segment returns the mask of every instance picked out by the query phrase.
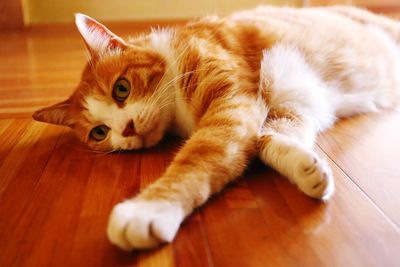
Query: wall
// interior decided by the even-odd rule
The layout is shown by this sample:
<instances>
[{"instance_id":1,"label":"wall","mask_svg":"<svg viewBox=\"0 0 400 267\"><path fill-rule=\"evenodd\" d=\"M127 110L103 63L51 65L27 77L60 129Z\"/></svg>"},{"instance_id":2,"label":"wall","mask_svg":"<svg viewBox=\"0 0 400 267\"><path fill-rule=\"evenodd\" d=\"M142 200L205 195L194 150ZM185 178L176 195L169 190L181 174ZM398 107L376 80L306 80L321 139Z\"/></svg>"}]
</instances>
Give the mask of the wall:
<instances>
[{"instance_id":1,"label":"wall","mask_svg":"<svg viewBox=\"0 0 400 267\"><path fill-rule=\"evenodd\" d=\"M285 5L301 6L304 0L271 0L267 1L259 0L100 0L86 0L82 1L74 0L22 0L24 9L24 20L26 25L47 23L60 22L69 22L73 20L73 13L80 12L104 21L117 20L138 20L177 19L216 13L221 14L229 13L235 10L253 7L262 4Z\"/></svg>"},{"instance_id":2,"label":"wall","mask_svg":"<svg viewBox=\"0 0 400 267\"><path fill-rule=\"evenodd\" d=\"M18 0L0 0L0 31L7 30L13 30L22 29L23 27L22 10L21 6L21 2Z\"/></svg>"},{"instance_id":3,"label":"wall","mask_svg":"<svg viewBox=\"0 0 400 267\"><path fill-rule=\"evenodd\" d=\"M376 12L400 17L400 0L81 0L0 0L0 30L15 29L22 29L24 25L45 24L68 22L73 20L73 14L77 12L85 13L98 19L104 21L117 20L121 21L126 20L156 20L183 19L195 16L200 16L213 13L224 14L229 13L235 10L249 8L262 4L302 6L328 5L343 4L352 4L367 7Z\"/></svg>"}]
</instances>

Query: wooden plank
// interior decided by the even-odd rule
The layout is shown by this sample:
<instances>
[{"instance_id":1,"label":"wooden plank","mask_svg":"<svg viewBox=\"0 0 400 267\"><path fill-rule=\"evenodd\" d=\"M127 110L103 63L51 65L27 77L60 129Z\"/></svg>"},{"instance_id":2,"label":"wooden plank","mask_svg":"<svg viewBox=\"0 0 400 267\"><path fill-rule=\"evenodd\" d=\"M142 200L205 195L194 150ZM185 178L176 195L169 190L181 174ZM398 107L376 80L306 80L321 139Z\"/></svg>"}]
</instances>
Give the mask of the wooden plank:
<instances>
[{"instance_id":1,"label":"wooden plank","mask_svg":"<svg viewBox=\"0 0 400 267\"><path fill-rule=\"evenodd\" d=\"M112 206L132 192L132 188L138 188L140 183L139 174L139 164L140 158L134 155L129 155L94 153L82 151L94 160L91 169L85 191L76 231L73 238L71 251L69 253L67 262L72 266L78 266L82 265L91 266L99 266L108 262L117 249L112 247L106 238L105 232L108 216ZM81 255L88 255L82 259ZM115 261L113 266L117 266Z\"/></svg>"},{"instance_id":2,"label":"wooden plank","mask_svg":"<svg viewBox=\"0 0 400 267\"><path fill-rule=\"evenodd\" d=\"M35 243L34 239L28 241L24 233L30 229L31 218L27 212L31 207L33 213L37 213L40 209L41 205L36 205L32 203L32 195L39 182L60 134L62 129L52 126L40 126L36 123L22 121L18 121L18 124L12 124L8 127L8 131L3 134L3 138L7 134L10 138L0 140L7 140L11 147L4 156L4 160L0 168L1 177L2 193L0 199L0 242L1 256L0 265L11 266L19 258L18 254L23 244L30 243ZM2 148L7 147L2 144Z\"/></svg>"},{"instance_id":3,"label":"wooden plank","mask_svg":"<svg viewBox=\"0 0 400 267\"><path fill-rule=\"evenodd\" d=\"M2 0L0 3L0 31L20 30L23 29L24 25L22 10L22 5L20 0Z\"/></svg>"},{"instance_id":4,"label":"wooden plank","mask_svg":"<svg viewBox=\"0 0 400 267\"><path fill-rule=\"evenodd\" d=\"M24 241L18 248L13 250L24 252L25 257L15 257L13 264L19 266L62 266L66 259L71 248L73 237L76 230L79 219L78 215L82 206L82 202L93 160L91 156L76 150L76 141L71 132L69 132L61 138L48 163L38 184L35 188L30 200L30 204L24 211L24 215L15 227L20 230L14 234L15 243Z\"/></svg>"},{"instance_id":5,"label":"wooden plank","mask_svg":"<svg viewBox=\"0 0 400 267\"><path fill-rule=\"evenodd\" d=\"M336 183L336 192L333 198L324 205L289 191L283 191L291 210L298 220L303 230L307 235L309 239L309 243L322 259L329 259L330 266L395 266L400 259L400 255L397 252L400 246L399 229L387 216L382 216L382 212L360 189L333 161L329 159L328 162L332 167ZM318 149L319 154L323 155L322 151Z\"/></svg>"},{"instance_id":6,"label":"wooden plank","mask_svg":"<svg viewBox=\"0 0 400 267\"><path fill-rule=\"evenodd\" d=\"M336 178L337 190L333 199L325 204L308 198L299 192L285 180L274 173L251 169L252 174L238 185L244 185L251 190L259 206L258 210L244 209L230 209L226 203L226 193L211 201L204 209L205 225L210 246L216 266L253 266L255 262L261 266L269 265L274 266L321 266L329 262L329 266L394 266L400 259L397 251L400 246L399 229L389 220L382 213L368 198L334 163L330 161ZM236 190L237 184L227 190Z\"/></svg>"},{"instance_id":7,"label":"wooden plank","mask_svg":"<svg viewBox=\"0 0 400 267\"><path fill-rule=\"evenodd\" d=\"M271 171L265 172L264 166L260 165L255 169L251 169L246 177L239 181L234 183L221 194L207 204L202 214L206 232L215 265L216 266L292 266L296 265L311 266L317 266L323 263L315 256L307 243L294 251L289 251L289 247L294 247L296 242L304 237L300 230L290 231L297 224L289 212L284 199L278 192L271 178L275 173ZM267 219L261 211L262 207L259 203L262 198L267 198L266 203L273 207L278 213L273 212ZM233 205L227 204L238 199L247 205ZM291 239L285 238L290 232L295 238L293 243L287 242ZM266 190L259 195L261 188ZM260 187L261 183L268 185ZM307 258L303 255L307 252Z\"/></svg>"},{"instance_id":8,"label":"wooden plank","mask_svg":"<svg viewBox=\"0 0 400 267\"><path fill-rule=\"evenodd\" d=\"M11 149L15 146L26 127L27 122L24 120L19 121L11 119L4 119L0 121L1 125L0 146L2 149L0 153L0 166L3 165L7 155ZM1 185L0 186L0 193L4 189L6 185ZM2 184L6 181L3 178L0 183Z\"/></svg>"},{"instance_id":9,"label":"wooden plank","mask_svg":"<svg viewBox=\"0 0 400 267\"><path fill-rule=\"evenodd\" d=\"M22 181L18 179L27 175L30 177L35 177L34 181L38 180L50 156L52 150L58 138L57 134L60 133L61 129L53 126L41 126L31 120L15 120L0 137L0 145L3 149L0 153L2 159L0 162L0 172L2 175L0 182L0 195L4 194L8 186L16 186L15 183L26 182L29 178ZM35 155L35 158L29 158ZM33 161L35 164L31 165Z\"/></svg>"},{"instance_id":10,"label":"wooden plank","mask_svg":"<svg viewBox=\"0 0 400 267\"><path fill-rule=\"evenodd\" d=\"M400 168L398 162L400 155L400 144L399 140L400 132L400 112L389 111L385 113L370 114L348 119L339 123L332 129L323 134L319 142L320 146L342 169L397 225L400 225L400 213L398 212L400 204L400 196L397 189L400 188Z\"/></svg>"},{"instance_id":11,"label":"wooden plank","mask_svg":"<svg viewBox=\"0 0 400 267\"><path fill-rule=\"evenodd\" d=\"M204 231L202 217L200 216L201 210L196 210L192 215L187 218L181 227L173 243L175 261L175 265L179 267L183 267L187 266L190 262L190 266L197 267L209 267L214 266L212 257L211 252L208 246L208 239Z\"/></svg>"}]
</instances>

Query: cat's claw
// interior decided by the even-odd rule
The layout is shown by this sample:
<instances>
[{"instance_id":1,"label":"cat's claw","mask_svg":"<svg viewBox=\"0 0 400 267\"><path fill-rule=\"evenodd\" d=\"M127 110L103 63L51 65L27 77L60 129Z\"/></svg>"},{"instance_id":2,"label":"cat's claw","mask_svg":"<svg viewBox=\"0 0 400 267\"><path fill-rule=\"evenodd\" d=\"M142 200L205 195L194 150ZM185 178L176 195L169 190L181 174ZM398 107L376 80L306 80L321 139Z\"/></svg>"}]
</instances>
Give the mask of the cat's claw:
<instances>
[{"instance_id":1,"label":"cat's claw","mask_svg":"<svg viewBox=\"0 0 400 267\"><path fill-rule=\"evenodd\" d=\"M114 244L124 250L145 249L156 247L162 243L171 242L175 236L178 229L184 217L184 212L182 208L167 202L156 201L128 200L115 206L110 216L107 231L108 239Z\"/></svg>"},{"instance_id":2,"label":"cat's claw","mask_svg":"<svg viewBox=\"0 0 400 267\"><path fill-rule=\"evenodd\" d=\"M305 154L302 160L298 164L295 169L294 179L300 190L302 191L307 195L311 197L325 200L330 198L334 191L334 181L332 173L330 168L326 161L319 158L318 156Z\"/></svg>"}]
</instances>

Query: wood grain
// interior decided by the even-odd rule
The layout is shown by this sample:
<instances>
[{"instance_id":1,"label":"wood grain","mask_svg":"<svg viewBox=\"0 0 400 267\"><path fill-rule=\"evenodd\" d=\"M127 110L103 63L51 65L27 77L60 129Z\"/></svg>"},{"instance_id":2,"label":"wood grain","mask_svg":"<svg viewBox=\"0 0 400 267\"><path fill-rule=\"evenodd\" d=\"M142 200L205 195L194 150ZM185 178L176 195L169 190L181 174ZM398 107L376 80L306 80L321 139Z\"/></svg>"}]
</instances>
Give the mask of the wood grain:
<instances>
[{"instance_id":1,"label":"wood grain","mask_svg":"<svg viewBox=\"0 0 400 267\"><path fill-rule=\"evenodd\" d=\"M400 214L399 209L400 197L398 189L400 188L400 166L398 163L399 159L400 143L398 139L400 135L400 112L392 111L387 111L379 114L369 114L346 120L337 124L336 127L325 133L321 136L319 144L328 156L335 160L342 170L351 177L352 181L362 190L371 197L376 204L398 225L400 225ZM357 127L352 127L353 123L357 123Z\"/></svg>"},{"instance_id":2,"label":"wood grain","mask_svg":"<svg viewBox=\"0 0 400 267\"><path fill-rule=\"evenodd\" d=\"M22 2L21 0L2 0L0 3L0 31L20 30L23 29L24 23L23 19Z\"/></svg>"},{"instance_id":3,"label":"wood grain","mask_svg":"<svg viewBox=\"0 0 400 267\"><path fill-rule=\"evenodd\" d=\"M398 112L390 111L351 118L339 123L331 130L320 136L317 148L320 155L327 158L333 169L337 190L332 200L322 203L308 198L275 172L256 160L243 176L194 212L183 224L173 243L151 251L125 253L112 246L106 239L105 232L108 215L113 205L135 194L158 178L168 165L182 142L169 137L156 148L139 152L104 154L91 152L77 141L69 129L33 122L29 116L36 108L61 100L69 94L77 83L85 60L82 43L72 26L44 26L20 33L6 34L0 32L0 38L7 37L9 41L0 46L0 266L194 266L396 266L400 261L399 211L400 194L399 157L400 116ZM146 24L134 25L129 23L110 26L121 35L149 28Z\"/></svg>"}]
</instances>

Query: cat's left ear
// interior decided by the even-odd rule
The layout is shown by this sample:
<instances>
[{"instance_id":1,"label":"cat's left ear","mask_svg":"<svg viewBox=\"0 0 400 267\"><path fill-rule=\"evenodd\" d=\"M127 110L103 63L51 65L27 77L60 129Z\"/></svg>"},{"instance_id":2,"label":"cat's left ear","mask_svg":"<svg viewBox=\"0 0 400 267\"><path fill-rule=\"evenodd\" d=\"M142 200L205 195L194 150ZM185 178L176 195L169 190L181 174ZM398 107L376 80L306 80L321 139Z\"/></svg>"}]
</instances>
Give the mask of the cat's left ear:
<instances>
[{"instance_id":1,"label":"cat's left ear","mask_svg":"<svg viewBox=\"0 0 400 267\"><path fill-rule=\"evenodd\" d=\"M34 120L48 123L53 124L62 125L71 127L72 125L72 121L67 115L71 105L71 101L70 98L66 100L48 107L43 108L34 112L32 116Z\"/></svg>"},{"instance_id":2,"label":"cat's left ear","mask_svg":"<svg viewBox=\"0 0 400 267\"><path fill-rule=\"evenodd\" d=\"M92 58L94 58L107 53L110 52L120 51L126 48L127 46L126 42L123 41L123 39L113 33L103 25L90 17L83 14L77 13L75 15L75 19L76 25L85 42L86 46L90 53Z\"/></svg>"}]
</instances>

